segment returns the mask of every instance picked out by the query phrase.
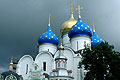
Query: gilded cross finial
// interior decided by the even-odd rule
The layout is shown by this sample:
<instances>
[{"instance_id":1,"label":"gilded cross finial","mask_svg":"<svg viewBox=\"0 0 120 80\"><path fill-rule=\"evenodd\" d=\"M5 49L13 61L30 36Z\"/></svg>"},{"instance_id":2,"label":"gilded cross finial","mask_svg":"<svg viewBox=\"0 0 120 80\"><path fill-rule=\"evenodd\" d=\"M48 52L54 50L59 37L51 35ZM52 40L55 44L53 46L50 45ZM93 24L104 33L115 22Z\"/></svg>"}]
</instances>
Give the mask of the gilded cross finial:
<instances>
[{"instance_id":1,"label":"gilded cross finial","mask_svg":"<svg viewBox=\"0 0 120 80\"><path fill-rule=\"evenodd\" d=\"M84 8L79 6L81 5L78 5L78 8L75 9L78 10L79 18L81 18L80 11Z\"/></svg>"},{"instance_id":2,"label":"gilded cross finial","mask_svg":"<svg viewBox=\"0 0 120 80\"><path fill-rule=\"evenodd\" d=\"M94 20L92 24L93 28L93 32L95 32L95 24Z\"/></svg>"},{"instance_id":3,"label":"gilded cross finial","mask_svg":"<svg viewBox=\"0 0 120 80\"><path fill-rule=\"evenodd\" d=\"M62 37L60 40L60 45L59 49L62 50L65 48L62 46Z\"/></svg>"},{"instance_id":4,"label":"gilded cross finial","mask_svg":"<svg viewBox=\"0 0 120 80\"><path fill-rule=\"evenodd\" d=\"M51 17L49 13L49 22L48 26L50 26L50 17Z\"/></svg>"},{"instance_id":5,"label":"gilded cross finial","mask_svg":"<svg viewBox=\"0 0 120 80\"><path fill-rule=\"evenodd\" d=\"M73 14L74 4L72 2L69 7L71 8L71 18L73 18Z\"/></svg>"},{"instance_id":6,"label":"gilded cross finial","mask_svg":"<svg viewBox=\"0 0 120 80\"><path fill-rule=\"evenodd\" d=\"M13 55L11 58L10 65L13 65Z\"/></svg>"}]
</instances>

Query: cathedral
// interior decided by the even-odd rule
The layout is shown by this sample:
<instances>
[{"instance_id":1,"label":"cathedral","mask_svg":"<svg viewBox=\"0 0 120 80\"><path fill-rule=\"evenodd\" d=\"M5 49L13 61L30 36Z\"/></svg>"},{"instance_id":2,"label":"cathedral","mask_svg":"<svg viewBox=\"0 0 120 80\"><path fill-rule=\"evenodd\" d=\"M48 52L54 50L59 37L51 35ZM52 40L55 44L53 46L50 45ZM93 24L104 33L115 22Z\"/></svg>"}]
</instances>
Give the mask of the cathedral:
<instances>
[{"instance_id":1,"label":"cathedral","mask_svg":"<svg viewBox=\"0 0 120 80\"><path fill-rule=\"evenodd\" d=\"M42 34L38 37L39 50L37 55L34 60L30 55L25 55L19 59L19 60L16 66L16 72L17 74L22 76L23 78L23 80L83 80L84 78L84 68L79 68L79 61L81 61L81 55L76 51L84 49L85 47L92 48L90 47L95 45L95 44L103 42L103 41L96 33L94 23L93 25L93 29L89 26L83 22L80 13L81 9L80 4L77 9L79 15L78 20L75 20L73 13L73 7L71 3L71 15L69 19L70 20L65 21L62 26L60 30L61 36L61 38L58 38L56 34L52 31L50 23L50 15L49 17L49 21L47 30Z\"/></svg>"}]
</instances>

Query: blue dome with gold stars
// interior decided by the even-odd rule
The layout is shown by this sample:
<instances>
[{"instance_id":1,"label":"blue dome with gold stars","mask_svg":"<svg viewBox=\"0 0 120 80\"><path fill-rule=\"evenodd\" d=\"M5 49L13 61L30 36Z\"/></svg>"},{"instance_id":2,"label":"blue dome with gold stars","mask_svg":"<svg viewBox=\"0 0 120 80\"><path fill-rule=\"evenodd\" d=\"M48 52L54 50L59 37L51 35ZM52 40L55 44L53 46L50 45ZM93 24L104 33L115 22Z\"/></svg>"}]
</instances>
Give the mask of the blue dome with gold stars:
<instances>
[{"instance_id":1,"label":"blue dome with gold stars","mask_svg":"<svg viewBox=\"0 0 120 80\"><path fill-rule=\"evenodd\" d=\"M50 26L49 25L47 31L40 35L38 39L38 43L40 44L49 43L56 45L60 44L59 43L59 39L52 31Z\"/></svg>"},{"instance_id":2,"label":"blue dome with gold stars","mask_svg":"<svg viewBox=\"0 0 120 80\"><path fill-rule=\"evenodd\" d=\"M81 16L78 20L78 22L74 25L72 27L69 31L68 36L71 38L77 36L82 36L80 35L87 36L91 37L92 35L92 30L91 29L87 24L83 23L82 18L81 20Z\"/></svg>"},{"instance_id":3,"label":"blue dome with gold stars","mask_svg":"<svg viewBox=\"0 0 120 80\"><path fill-rule=\"evenodd\" d=\"M105 42L99 37L98 36L94 30L93 32L91 44L93 46L95 46L95 44L100 44L101 42Z\"/></svg>"}]
</instances>

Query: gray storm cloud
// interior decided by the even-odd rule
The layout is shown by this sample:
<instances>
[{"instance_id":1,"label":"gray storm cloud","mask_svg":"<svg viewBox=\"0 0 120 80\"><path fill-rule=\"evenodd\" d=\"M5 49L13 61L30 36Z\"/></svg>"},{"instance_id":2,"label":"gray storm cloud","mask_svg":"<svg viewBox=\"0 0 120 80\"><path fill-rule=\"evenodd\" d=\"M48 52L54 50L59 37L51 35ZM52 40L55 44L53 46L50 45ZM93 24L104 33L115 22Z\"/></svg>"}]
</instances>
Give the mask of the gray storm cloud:
<instances>
[{"instance_id":1,"label":"gray storm cloud","mask_svg":"<svg viewBox=\"0 0 120 80\"><path fill-rule=\"evenodd\" d=\"M72 1L75 5L76 8L79 3L83 8L83 11L82 9L81 14L83 21L89 25L94 21L96 22L96 31L99 36L104 40L108 41L109 43L114 45L116 50L119 51L120 51L120 35L119 37L120 31L120 0L0 0L0 72L2 72L6 70L8 70L8 65L10 57L12 56L16 59L13 60L16 60L25 54L29 54L35 57L37 55L38 51L37 45L38 45L37 41L40 34L46 31L48 22L48 14L50 13L52 17L51 18L51 27L54 33L60 37L60 29L64 21L68 20L70 16L70 8L68 7ZM74 10L74 13L75 19L78 19L78 12Z\"/></svg>"}]
</instances>

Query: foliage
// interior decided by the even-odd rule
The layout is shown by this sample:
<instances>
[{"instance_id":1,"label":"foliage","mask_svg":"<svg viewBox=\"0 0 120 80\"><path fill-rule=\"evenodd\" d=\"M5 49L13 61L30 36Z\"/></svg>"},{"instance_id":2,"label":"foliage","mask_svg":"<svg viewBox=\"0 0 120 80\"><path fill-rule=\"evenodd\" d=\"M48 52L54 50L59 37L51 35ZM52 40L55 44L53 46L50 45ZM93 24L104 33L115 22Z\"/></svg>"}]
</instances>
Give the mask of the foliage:
<instances>
[{"instance_id":1,"label":"foliage","mask_svg":"<svg viewBox=\"0 0 120 80\"><path fill-rule=\"evenodd\" d=\"M85 79L83 80L119 80L120 78L120 53L115 51L114 50L114 46L110 45L106 42L103 43L103 42L99 44L97 44L91 48L92 49L86 48L84 49L82 55L81 53L82 57L82 61L79 63L80 67L84 65L84 68L87 72L85 76Z\"/></svg>"}]
</instances>

